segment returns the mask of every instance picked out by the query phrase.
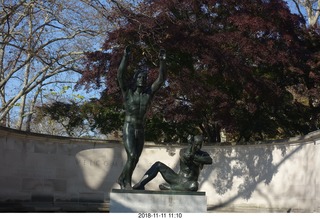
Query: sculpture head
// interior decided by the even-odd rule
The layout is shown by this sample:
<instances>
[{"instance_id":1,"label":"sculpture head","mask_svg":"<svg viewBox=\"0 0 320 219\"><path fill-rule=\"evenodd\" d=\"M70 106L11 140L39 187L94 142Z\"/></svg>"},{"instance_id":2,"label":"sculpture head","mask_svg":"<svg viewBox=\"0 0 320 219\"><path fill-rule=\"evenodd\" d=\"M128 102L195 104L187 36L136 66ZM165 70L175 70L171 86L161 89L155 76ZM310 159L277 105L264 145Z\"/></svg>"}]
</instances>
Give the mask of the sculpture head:
<instances>
[{"instance_id":1,"label":"sculpture head","mask_svg":"<svg viewBox=\"0 0 320 219\"><path fill-rule=\"evenodd\" d=\"M147 72L145 71L141 71L137 72L134 76L135 86L138 87L145 87L147 84Z\"/></svg>"},{"instance_id":2,"label":"sculpture head","mask_svg":"<svg viewBox=\"0 0 320 219\"><path fill-rule=\"evenodd\" d=\"M144 87L146 86L147 78L147 74L143 72L141 72L137 74L136 82L136 86L139 87Z\"/></svg>"},{"instance_id":3,"label":"sculpture head","mask_svg":"<svg viewBox=\"0 0 320 219\"><path fill-rule=\"evenodd\" d=\"M193 145L195 151L200 150L202 148L203 140L203 136L199 135L195 135L197 136L194 136L194 140Z\"/></svg>"}]
</instances>

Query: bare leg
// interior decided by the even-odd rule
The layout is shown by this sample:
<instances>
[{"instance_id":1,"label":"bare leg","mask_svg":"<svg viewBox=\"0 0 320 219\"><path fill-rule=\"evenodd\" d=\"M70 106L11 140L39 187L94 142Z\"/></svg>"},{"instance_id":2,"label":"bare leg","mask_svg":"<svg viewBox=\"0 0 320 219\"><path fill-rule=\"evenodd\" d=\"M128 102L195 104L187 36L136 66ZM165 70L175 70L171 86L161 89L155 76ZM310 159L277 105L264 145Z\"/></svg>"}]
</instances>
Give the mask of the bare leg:
<instances>
[{"instance_id":1,"label":"bare leg","mask_svg":"<svg viewBox=\"0 0 320 219\"><path fill-rule=\"evenodd\" d=\"M169 190L186 191L197 191L199 186L197 182L188 182L188 181L184 183L180 183L169 185L171 184L165 183L163 183L159 185L160 190Z\"/></svg>"},{"instance_id":2,"label":"bare leg","mask_svg":"<svg viewBox=\"0 0 320 219\"><path fill-rule=\"evenodd\" d=\"M136 131L131 124L125 123L123 131L124 135L123 137L124 141L124 145L127 155L127 160L124 167L122 172L118 180L118 184L120 185L121 189L132 189L131 184L133 172L139 160L144 144L144 133L142 129L140 132L136 132Z\"/></svg>"},{"instance_id":3,"label":"bare leg","mask_svg":"<svg viewBox=\"0 0 320 219\"><path fill-rule=\"evenodd\" d=\"M121 189L132 189L131 186L131 176L130 178L131 171L129 170L133 169L131 167L132 159L130 153L127 153L127 160L121 174L118 179L118 184L120 185Z\"/></svg>"},{"instance_id":4,"label":"bare leg","mask_svg":"<svg viewBox=\"0 0 320 219\"><path fill-rule=\"evenodd\" d=\"M160 190L171 190L171 188L170 184L166 183L163 183L159 185Z\"/></svg>"},{"instance_id":5,"label":"bare leg","mask_svg":"<svg viewBox=\"0 0 320 219\"><path fill-rule=\"evenodd\" d=\"M161 162L157 161L158 162L154 163L137 184L133 186L133 189L142 190L146 189L145 188L145 185L157 176L158 173L160 172L163 178L169 183L173 182L174 180L178 178L177 174L169 167Z\"/></svg>"},{"instance_id":6,"label":"bare leg","mask_svg":"<svg viewBox=\"0 0 320 219\"><path fill-rule=\"evenodd\" d=\"M142 178L137 184L133 186L133 189L142 190L146 189L143 187L149 182L156 177L159 171L160 167L161 164L162 166L162 163L158 161L159 162L154 163L151 167L145 174Z\"/></svg>"},{"instance_id":7,"label":"bare leg","mask_svg":"<svg viewBox=\"0 0 320 219\"><path fill-rule=\"evenodd\" d=\"M123 141L125 150L127 155L127 159L122 171L122 172L118 179L118 184L120 185L121 189L132 189L131 186L131 176L134 168L133 165L133 159L135 154L134 149L135 151L135 140L134 129L133 129L131 124L127 123L125 123L123 127Z\"/></svg>"}]
</instances>

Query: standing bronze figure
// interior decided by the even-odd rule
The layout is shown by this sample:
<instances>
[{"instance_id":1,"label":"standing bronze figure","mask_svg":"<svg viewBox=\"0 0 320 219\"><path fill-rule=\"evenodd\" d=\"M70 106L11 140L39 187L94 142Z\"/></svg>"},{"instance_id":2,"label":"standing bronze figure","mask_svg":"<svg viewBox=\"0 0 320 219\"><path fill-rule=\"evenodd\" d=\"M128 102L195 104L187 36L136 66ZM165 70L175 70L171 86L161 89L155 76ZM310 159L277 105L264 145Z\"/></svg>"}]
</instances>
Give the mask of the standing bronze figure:
<instances>
[{"instance_id":1,"label":"standing bronze figure","mask_svg":"<svg viewBox=\"0 0 320 219\"><path fill-rule=\"evenodd\" d=\"M125 119L123 127L123 143L128 157L121 174L118 179L118 183L122 189L132 189L131 183L133 172L138 162L143 149L145 136L144 131L146 113L155 93L164 83L166 76L166 54L165 50L160 50L159 56L160 62L159 75L150 88L146 88L147 76L146 72L137 72L134 77L135 81L135 88L130 87L130 82L125 81L128 63L128 59L131 52L129 45L124 49L124 54L119 67L117 76L120 88L123 96L125 112Z\"/></svg>"}]
</instances>

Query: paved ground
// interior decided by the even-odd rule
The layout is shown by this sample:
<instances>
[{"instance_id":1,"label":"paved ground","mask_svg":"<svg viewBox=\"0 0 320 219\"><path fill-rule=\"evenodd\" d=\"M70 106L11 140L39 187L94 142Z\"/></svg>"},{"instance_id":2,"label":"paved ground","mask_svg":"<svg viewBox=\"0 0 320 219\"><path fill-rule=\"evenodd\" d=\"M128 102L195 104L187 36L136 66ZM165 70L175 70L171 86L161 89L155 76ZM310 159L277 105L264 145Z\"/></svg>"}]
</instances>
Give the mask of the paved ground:
<instances>
[{"instance_id":1,"label":"paved ground","mask_svg":"<svg viewBox=\"0 0 320 219\"><path fill-rule=\"evenodd\" d=\"M75 212L108 213L109 211L109 203L89 202L37 202L28 201L24 202L0 202L0 214L5 212L9 213L30 212ZM280 213L287 213L302 212L296 209L264 209L260 208L246 207L242 206L237 208L225 207L213 208L215 207L208 207L208 213L269 213L273 212Z\"/></svg>"},{"instance_id":2,"label":"paved ground","mask_svg":"<svg viewBox=\"0 0 320 219\"><path fill-rule=\"evenodd\" d=\"M109 203L88 203L62 202L54 202L56 203L50 202L18 202L20 203L14 202L7 202L3 203L4 202L0 203L0 212L8 212L12 213L23 212L109 212Z\"/></svg>"}]
</instances>

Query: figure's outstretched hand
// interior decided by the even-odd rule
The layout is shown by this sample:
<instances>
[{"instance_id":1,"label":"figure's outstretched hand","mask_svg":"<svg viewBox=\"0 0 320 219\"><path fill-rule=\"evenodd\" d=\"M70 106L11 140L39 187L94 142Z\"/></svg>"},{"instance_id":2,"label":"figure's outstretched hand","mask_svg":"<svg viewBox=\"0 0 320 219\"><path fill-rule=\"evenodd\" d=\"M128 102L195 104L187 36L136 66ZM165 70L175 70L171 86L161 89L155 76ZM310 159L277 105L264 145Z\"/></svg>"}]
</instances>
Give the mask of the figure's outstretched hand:
<instances>
[{"instance_id":1,"label":"figure's outstretched hand","mask_svg":"<svg viewBox=\"0 0 320 219\"><path fill-rule=\"evenodd\" d=\"M160 49L159 56L160 61L161 60L165 60L166 58L166 50L162 49Z\"/></svg>"},{"instance_id":2,"label":"figure's outstretched hand","mask_svg":"<svg viewBox=\"0 0 320 219\"><path fill-rule=\"evenodd\" d=\"M127 45L124 51L124 54L128 56L129 55L131 54L131 48L129 44L128 47Z\"/></svg>"}]
</instances>

